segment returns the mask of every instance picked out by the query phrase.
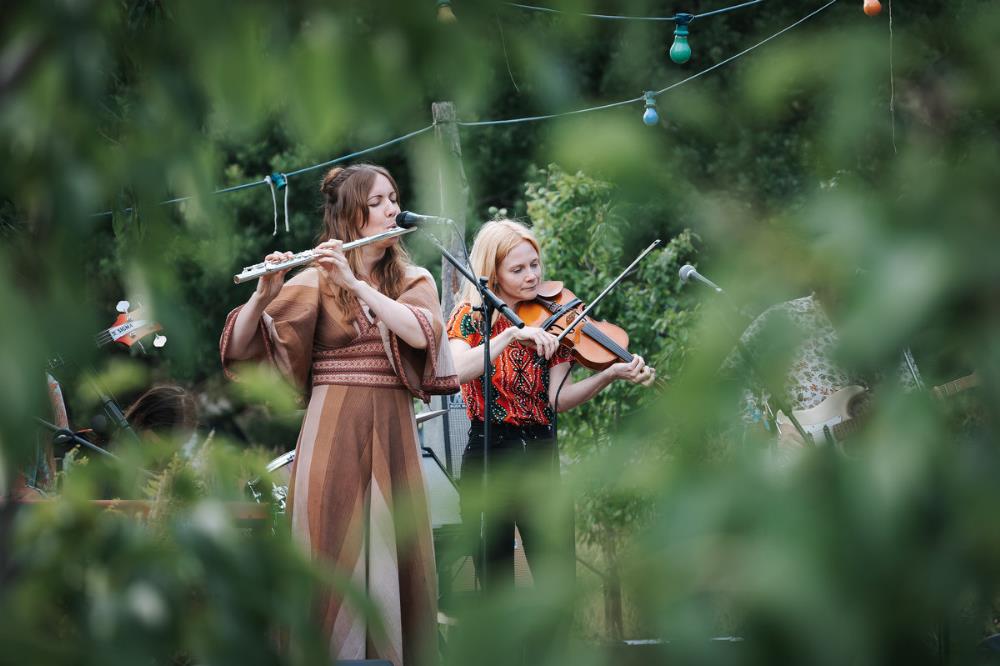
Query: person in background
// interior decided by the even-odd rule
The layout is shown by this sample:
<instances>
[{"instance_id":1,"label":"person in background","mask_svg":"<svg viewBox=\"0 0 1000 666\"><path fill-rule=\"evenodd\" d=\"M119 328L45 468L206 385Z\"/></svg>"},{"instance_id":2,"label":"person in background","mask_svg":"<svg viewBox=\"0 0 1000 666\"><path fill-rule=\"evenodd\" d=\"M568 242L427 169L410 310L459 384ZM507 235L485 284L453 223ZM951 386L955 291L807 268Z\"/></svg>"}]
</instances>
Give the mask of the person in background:
<instances>
[{"instance_id":1,"label":"person in background","mask_svg":"<svg viewBox=\"0 0 1000 666\"><path fill-rule=\"evenodd\" d=\"M136 434L142 439L161 440L165 438L173 438L177 441L186 442L190 440L196 431L199 423L197 402L192 394L179 385L161 384L152 387L139 396L124 412L125 419Z\"/></svg>"}]
</instances>

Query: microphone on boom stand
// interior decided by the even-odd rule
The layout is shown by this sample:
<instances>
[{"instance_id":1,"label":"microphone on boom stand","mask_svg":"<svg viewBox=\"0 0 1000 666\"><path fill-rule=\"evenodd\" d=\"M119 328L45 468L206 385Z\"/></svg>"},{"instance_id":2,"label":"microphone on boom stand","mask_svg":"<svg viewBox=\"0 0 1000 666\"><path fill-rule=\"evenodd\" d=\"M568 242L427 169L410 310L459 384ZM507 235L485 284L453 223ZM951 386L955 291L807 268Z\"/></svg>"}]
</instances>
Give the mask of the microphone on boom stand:
<instances>
[{"instance_id":1,"label":"microphone on boom stand","mask_svg":"<svg viewBox=\"0 0 1000 666\"><path fill-rule=\"evenodd\" d=\"M428 224L453 224L451 219L443 217L419 214L408 211L402 211L396 215L395 220L396 225L402 228L407 229Z\"/></svg>"},{"instance_id":2,"label":"microphone on boom stand","mask_svg":"<svg viewBox=\"0 0 1000 666\"><path fill-rule=\"evenodd\" d=\"M686 264L679 269L679 276L682 282L686 284L692 278L713 289L718 293L725 293L723 289L707 278L702 275L690 264Z\"/></svg>"}]
</instances>

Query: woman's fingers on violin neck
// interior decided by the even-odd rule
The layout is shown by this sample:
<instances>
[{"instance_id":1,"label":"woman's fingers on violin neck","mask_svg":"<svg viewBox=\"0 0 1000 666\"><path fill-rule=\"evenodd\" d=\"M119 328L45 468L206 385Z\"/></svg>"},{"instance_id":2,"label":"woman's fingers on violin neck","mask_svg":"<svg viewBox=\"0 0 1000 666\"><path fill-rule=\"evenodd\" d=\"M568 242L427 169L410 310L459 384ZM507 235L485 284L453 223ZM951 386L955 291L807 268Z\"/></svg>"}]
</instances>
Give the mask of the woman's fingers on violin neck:
<instances>
[{"instance_id":1,"label":"woman's fingers on violin neck","mask_svg":"<svg viewBox=\"0 0 1000 666\"><path fill-rule=\"evenodd\" d=\"M656 381L656 369L646 365L630 373L629 379L632 383L641 385L642 386L649 386Z\"/></svg>"},{"instance_id":2,"label":"woman's fingers on violin neck","mask_svg":"<svg viewBox=\"0 0 1000 666\"><path fill-rule=\"evenodd\" d=\"M647 385L655 379L655 369L645 365L641 357L634 357L631 362L617 364L620 378L624 379L632 383Z\"/></svg>"}]
</instances>

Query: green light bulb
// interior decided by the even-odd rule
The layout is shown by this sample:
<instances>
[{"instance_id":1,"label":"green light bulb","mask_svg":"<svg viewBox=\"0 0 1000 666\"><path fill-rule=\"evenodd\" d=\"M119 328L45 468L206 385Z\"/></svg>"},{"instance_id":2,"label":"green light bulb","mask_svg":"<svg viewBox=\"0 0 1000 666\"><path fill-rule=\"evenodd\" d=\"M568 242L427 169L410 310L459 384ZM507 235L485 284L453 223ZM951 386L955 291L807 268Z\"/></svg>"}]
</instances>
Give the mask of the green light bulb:
<instances>
[{"instance_id":1,"label":"green light bulb","mask_svg":"<svg viewBox=\"0 0 1000 666\"><path fill-rule=\"evenodd\" d=\"M677 23L674 34L675 38L673 43L669 50L669 55L672 61L677 64L684 64L690 59L692 51L688 42L688 28L687 24Z\"/></svg>"}]
</instances>

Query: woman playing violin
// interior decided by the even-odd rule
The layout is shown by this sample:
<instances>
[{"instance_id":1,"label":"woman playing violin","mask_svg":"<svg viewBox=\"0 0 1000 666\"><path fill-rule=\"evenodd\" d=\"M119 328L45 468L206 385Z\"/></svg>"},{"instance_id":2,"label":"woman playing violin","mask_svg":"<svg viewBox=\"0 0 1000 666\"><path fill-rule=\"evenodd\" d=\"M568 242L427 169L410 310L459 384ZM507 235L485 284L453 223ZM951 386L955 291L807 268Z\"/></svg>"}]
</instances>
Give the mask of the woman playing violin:
<instances>
[{"instance_id":1,"label":"woman playing violin","mask_svg":"<svg viewBox=\"0 0 1000 666\"><path fill-rule=\"evenodd\" d=\"M571 355L567 348L558 344L553 333L530 325L519 329L497 314L491 327L491 354L494 366L489 467L491 479L502 471L547 476L550 484L558 483L559 463L554 424L554 411L563 412L588 401L617 379L648 386L655 378L655 372L638 355L575 382L570 375ZM483 356L480 314L472 309L481 302L474 286L468 284L448 323L449 342L471 424L468 444L463 455L460 485L463 523L478 535L480 515L474 499L482 486L484 401L483 390ZM487 587L493 589L512 585L514 569L514 526L518 529L537 584L541 582L535 564L544 550L549 562L573 571L575 542L571 515L556 535L538 524L539 507L520 503L516 494L492 485L491 513L486 517L485 552L487 567ZM512 310L536 297L542 280L542 263L537 240L526 226L511 220L496 220L484 225L475 239L470 258L473 272L488 279L488 285Z\"/></svg>"}]
</instances>

